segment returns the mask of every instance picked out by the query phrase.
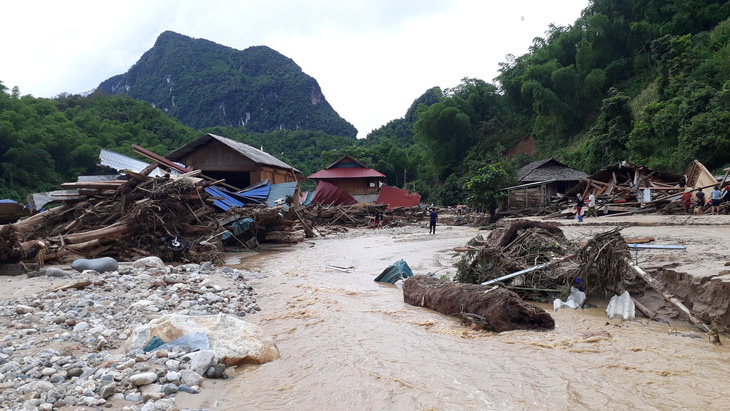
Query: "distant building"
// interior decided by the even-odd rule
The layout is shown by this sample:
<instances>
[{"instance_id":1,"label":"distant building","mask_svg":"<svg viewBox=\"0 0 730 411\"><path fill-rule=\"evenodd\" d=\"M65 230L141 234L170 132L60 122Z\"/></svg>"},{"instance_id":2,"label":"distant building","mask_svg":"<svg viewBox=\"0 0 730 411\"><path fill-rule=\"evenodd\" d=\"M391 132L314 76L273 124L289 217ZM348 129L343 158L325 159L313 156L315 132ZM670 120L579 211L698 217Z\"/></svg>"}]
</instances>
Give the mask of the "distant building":
<instances>
[{"instance_id":1,"label":"distant building","mask_svg":"<svg viewBox=\"0 0 730 411\"><path fill-rule=\"evenodd\" d=\"M548 203L551 197L563 195L580 183L581 179L588 177L587 173L569 167L554 159L536 161L525 166L518 170L517 175L520 185L505 188L509 195L507 205L511 207L524 207L544 205Z\"/></svg>"},{"instance_id":2,"label":"distant building","mask_svg":"<svg viewBox=\"0 0 730 411\"><path fill-rule=\"evenodd\" d=\"M166 158L200 170L207 176L217 179L225 179L226 183L241 189L264 180L274 184L303 181L303 177L300 171L269 154L261 150L241 142L209 133L166 155Z\"/></svg>"},{"instance_id":3,"label":"distant building","mask_svg":"<svg viewBox=\"0 0 730 411\"><path fill-rule=\"evenodd\" d=\"M375 170L366 166L348 155L345 155L324 169L312 174L307 178L319 181L325 181L341 189L355 198L360 202L372 202L376 200L380 187L381 181L385 180L386 176Z\"/></svg>"}]
</instances>

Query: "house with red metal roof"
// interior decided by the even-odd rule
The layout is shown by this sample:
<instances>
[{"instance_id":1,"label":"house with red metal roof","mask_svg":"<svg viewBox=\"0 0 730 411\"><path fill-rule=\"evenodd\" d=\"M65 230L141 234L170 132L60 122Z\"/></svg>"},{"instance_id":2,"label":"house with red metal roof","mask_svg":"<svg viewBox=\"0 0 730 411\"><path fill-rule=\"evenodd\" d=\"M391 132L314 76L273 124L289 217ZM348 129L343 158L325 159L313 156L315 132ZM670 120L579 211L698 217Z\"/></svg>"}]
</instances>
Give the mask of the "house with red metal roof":
<instances>
[{"instance_id":1,"label":"house with red metal roof","mask_svg":"<svg viewBox=\"0 0 730 411\"><path fill-rule=\"evenodd\" d=\"M313 174L308 177L310 179L327 182L339 188L357 199L360 196L377 195L382 181L386 179L385 175L367 166L348 155L345 155L324 169Z\"/></svg>"}]
</instances>

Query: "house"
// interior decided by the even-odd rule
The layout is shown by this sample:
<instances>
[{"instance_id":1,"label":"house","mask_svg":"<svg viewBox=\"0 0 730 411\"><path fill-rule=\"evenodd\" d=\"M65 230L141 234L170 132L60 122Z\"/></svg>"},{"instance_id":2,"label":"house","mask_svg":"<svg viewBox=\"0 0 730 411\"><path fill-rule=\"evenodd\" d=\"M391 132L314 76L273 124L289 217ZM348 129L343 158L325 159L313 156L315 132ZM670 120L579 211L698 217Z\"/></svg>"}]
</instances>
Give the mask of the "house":
<instances>
[{"instance_id":1,"label":"house","mask_svg":"<svg viewBox=\"0 0 730 411\"><path fill-rule=\"evenodd\" d=\"M504 188L508 193L507 205L511 207L524 207L544 205L548 203L551 197L563 195L580 183L581 179L588 176L585 172L571 168L553 158L535 161L518 170L517 175L520 185Z\"/></svg>"},{"instance_id":2,"label":"house","mask_svg":"<svg viewBox=\"0 0 730 411\"><path fill-rule=\"evenodd\" d=\"M313 174L308 177L310 179L327 182L341 189L361 202L373 202L377 197L380 187L381 181L385 180L386 176L379 172L366 166L348 155L345 155L324 169Z\"/></svg>"},{"instance_id":3,"label":"house","mask_svg":"<svg viewBox=\"0 0 730 411\"><path fill-rule=\"evenodd\" d=\"M264 180L274 184L303 181L303 177L300 171L269 154L261 150L241 142L209 133L166 155L167 159L201 170L207 176L217 179L225 179L226 183L239 188L244 188Z\"/></svg>"}]
</instances>

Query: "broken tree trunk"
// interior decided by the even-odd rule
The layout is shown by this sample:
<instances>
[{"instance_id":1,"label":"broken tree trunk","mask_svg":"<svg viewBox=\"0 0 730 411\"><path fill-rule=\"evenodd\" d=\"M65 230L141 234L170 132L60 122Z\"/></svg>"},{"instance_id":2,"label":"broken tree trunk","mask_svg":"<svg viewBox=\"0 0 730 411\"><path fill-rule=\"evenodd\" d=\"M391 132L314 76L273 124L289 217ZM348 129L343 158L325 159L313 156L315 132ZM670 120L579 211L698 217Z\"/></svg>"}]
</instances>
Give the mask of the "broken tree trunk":
<instances>
[{"instance_id":1,"label":"broken tree trunk","mask_svg":"<svg viewBox=\"0 0 730 411\"><path fill-rule=\"evenodd\" d=\"M69 243L75 243L75 244L87 242L98 239L103 239L107 242L124 238L129 232L131 228L127 223L119 222L99 229L76 233L67 235L62 237L64 242Z\"/></svg>"},{"instance_id":2,"label":"broken tree trunk","mask_svg":"<svg viewBox=\"0 0 730 411\"><path fill-rule=\"evenodd\" d=\"M710 332L710 327L708 326L692 314L690 310L681 302L675 297L670 295L663 291L657 281L653 278L649 276L646 272L636 265L632 265L632 267L646 283L663 296L665 300L671 303L678 309L687 315L691 322L703 331Z\"/></svg>"},{"instance_id":3,"label":"broken tree trunk","mask_svg":"<svg viewBox=\"0 0 730 411\"><path fill-rule=\"evenodd\" d=\"M515 293L503 288L495 287L491 288L472 284L462 284L445 281L429 276L416 275L407 279L403 284L404 301L412 305L426 307L447 315L475 314L484 318L490 329L497 332L519 329L542 330L553 329L555 325L553 318L546 312L537 306L525 302Z\"/></svg>"}]
</instances>

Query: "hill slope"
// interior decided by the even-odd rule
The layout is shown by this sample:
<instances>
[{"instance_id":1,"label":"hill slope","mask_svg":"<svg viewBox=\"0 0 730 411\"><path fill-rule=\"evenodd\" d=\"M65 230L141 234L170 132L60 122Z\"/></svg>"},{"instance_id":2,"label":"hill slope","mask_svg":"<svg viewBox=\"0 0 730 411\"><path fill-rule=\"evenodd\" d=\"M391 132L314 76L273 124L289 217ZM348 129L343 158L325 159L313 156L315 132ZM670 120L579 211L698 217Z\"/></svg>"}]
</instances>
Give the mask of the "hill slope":
<instances>
[{"instance_id":1,"label":"hill slope","mask_svg":"<svg viewBox=\"0 0 730 411\"><path fill-rule=\"evenodd\" d=\"M357 131L352 125L340 117L326 100L316 80L304 73L294 61L265 46L254 46L241 51L202 39L195 39L167 30L160 35L152 49L148 50L128 72L108 79L101 83L98 89L106 93L127 95L135 99L149 102L189 126L197 129L216 126L245 127L250 131L265 132L282 129L291 130L306 129L355 138Z\"/></svg>"}]
</instances>

